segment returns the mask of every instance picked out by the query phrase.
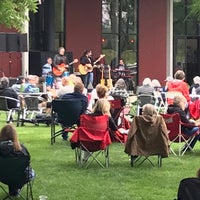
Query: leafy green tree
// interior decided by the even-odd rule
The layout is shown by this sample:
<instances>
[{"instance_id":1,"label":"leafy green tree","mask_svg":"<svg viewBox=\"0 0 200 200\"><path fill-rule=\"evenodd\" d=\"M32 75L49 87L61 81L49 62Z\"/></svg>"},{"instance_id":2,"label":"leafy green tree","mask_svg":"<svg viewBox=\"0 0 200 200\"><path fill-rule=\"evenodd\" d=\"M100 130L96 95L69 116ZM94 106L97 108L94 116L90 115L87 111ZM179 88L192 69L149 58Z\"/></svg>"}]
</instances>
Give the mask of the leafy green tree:
<instances>
[{"instance_id":1,"label":"leafy green tree","mask_svg":"<svg viewBox=\"0 0 200 200\"><path fill-rule=\"evenodd\" d=\"M200 1L198 0L191 0L190 8L191 10L191 14L196 16L199 21L200 21Z\"/></svg>"},{"instance_id":2,"label":"leafy green tree","mask_svg":"<svg viewBox=\"0 0 200 200\"><path fill-rule=\"evenodd\" d=\"M26 20L29 20L29 18L27 14L26 13L27 11L36 12L37 12L38 4L39 1L37 0L0 0L0 24L4 25L7 27L12 28L10 27L15 28L19 31L20 31L23 29L23 25Z\"/></svg>"}]
</instances>

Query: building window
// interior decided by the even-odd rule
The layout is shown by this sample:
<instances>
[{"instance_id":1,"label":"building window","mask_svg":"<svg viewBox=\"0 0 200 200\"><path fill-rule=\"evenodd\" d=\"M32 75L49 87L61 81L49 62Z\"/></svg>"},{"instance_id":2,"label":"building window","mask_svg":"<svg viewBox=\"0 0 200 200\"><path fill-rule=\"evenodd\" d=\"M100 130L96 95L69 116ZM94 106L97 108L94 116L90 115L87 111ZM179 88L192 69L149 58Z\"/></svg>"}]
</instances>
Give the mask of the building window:
<instances>
[{"instance_id":1,"label":"building window","mask_svg":"<svg viewBox=\"0 0 200 200\"><path fill-rule=\"evenodd\" d=\"M137 62L137 4L137 0L103 0L102 3L102 51L106 56L106 63L111 64L111 67L115 67L117 64L120 57L121 57L125 60L126 64L131 65Z\"/></svg>"},{"instance_id":2,"label":"building window","mask_svg":"<svg viewBox=\"0 0 200 200\"><path fill-rule=\"evenodd\" d=\"M60 46L64 46L65 44L65 28L64 24L65 16L64 12L65 6L65 0L43 0L41 5L39 5L38 12L36 13L30 13L29 33L30 35L30 50L33 51L53 51L57 50Z\"/></svg>"},{"instance_id":3,"label":"building window","mask_svg":"<svg viewBox=\"0 0 200 200\"><path fill-rule=\"evenodd\" d=\"M200 54L200 34L199 24L196 18L196 17L190 15L190 9L189 5L190 1L186 0L174 0L174 8L173 12L174 20L173 18L174 44L174 74L177 69L182 69L185 71L186 75L186 81L191 85L193 81L193 77L200 73L200 60L198 55Z\"/></svg>"}]
</instances>

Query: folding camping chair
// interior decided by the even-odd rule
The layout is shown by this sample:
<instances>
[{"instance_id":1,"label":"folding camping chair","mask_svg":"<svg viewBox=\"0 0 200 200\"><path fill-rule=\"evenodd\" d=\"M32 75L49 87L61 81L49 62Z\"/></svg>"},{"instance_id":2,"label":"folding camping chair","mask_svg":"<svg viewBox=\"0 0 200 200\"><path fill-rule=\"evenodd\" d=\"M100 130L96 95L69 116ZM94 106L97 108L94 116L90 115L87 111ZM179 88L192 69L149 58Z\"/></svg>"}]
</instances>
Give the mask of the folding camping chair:
<instances>
[{"instance_id":1,"label":"folding camping chair","mask_svg":"<svg viewBox=\"0 0 200 200\"><path fill-rule=\"evenodd\" d=\"M137 165L141 165L145 161L149 161L151 165L155 166L154 165L153 161L151 161L151 157L153 156L157 156L158 158L157 162L157 166L160 167L162 166L162 158L168 157L169 150L168 145L167 129L164 121L162 117L163 116L156 116L156 123L152 124L147 121L141 115L139 116L135 116L132 123L131 127L133 127L134 128L129 130L132 132L129 132L128 138L126 143L125 152L131 155L131 166Z\"/></svg>"},{"instance_id":2,"label":"folding camping chair","mask_svg":"<svg viewBox=\"0 0 200 200\"><path fill-rule=\"evenodd\" d=\"M155 103L156 101L154 96L153 95L145 94L141 94L137 96L137 103L138 101L137 108L137 115L140 115L142 110L142 108L144 105L149 103L155 105Z\"/></svg>"},{"instance_id":3,"label":"folding camping chair","mask_svg":"<svg viewBox=\"0 0 200 200\"><path fill-rule=\"evenodd\" d=\"M75 127L79 121L79 118L82 112L82 104L81 100L75 99L66 99L64 100L60 99L56 99L52 101L52 110L51 115L52 119L51 126L51 144L55 143L55 138L63 133L63 131L65 131L69 132L73 131ZM56 131L56 124L60 123L58 124L60 124L62 128L61 129Z\"/></svg>"},{"instance_id":4,"label":"folding camping chair","mask_svg":"<svg viewBox=\"0 0 200 200\"><path fill-rule=\"evenodd\" d=\"M165 121L167 128L169 131L168 135L170 142L170 148L171 152L175 155L177 155L172 146L174 142L179 144L178 150L178 154L179 156L183 156L188 149L192 150L192 148L190 146L195 137L195 136L199 134L199 130L192 135L190 136L184 134L181 130L181 125L185 125L184 126L189 128L194 127L189 124L182 123L180 119L180 115L177 113L173 114L162 114L163 117ZM181 144L184 143L184 145Z\"/></svg>"},{"instance_id":5,"label":"folding camping chair","mask_svg":"<svg viewBox=\"0 0 200 200\"><path fill-rule=\"evenodd\" d=\"M26 185L26 190L24 191L22 190L20 194L19 193L21 199L26 200L33 200L33 196L32 189L33 180L27 180L27 178L25 172L25 171L29 165L29 159L26 157L0 157L0 182L6 185L11 185L17 188L18 187L23 187L24 188L24 190ZM2 200L9 199L14 200L15 198L9 195L9 194L3 185L0 184L0 189L2 189L6 195L4 199ZM27 183L24 185L25 181Z\"/></svg>"},{"instance_id":6,"label":"folding camping chair","mask_svg":"<svg viewBox=\"0 0 200 200\"><path fill-rule=\"evenodd\" d=\"M42 114L42 110L44 110L40 107L39 106L39 100L38 96L25 96L23 99L25 104L25 108L23 110L23 115L21 120L20 118L21 124L23 127L24 123L31 123L37 125L38 125L37 121L35 119L36 114Z\"/></svg>"},{"instance_id":7,"label":"folding camping chair","mask_svg":"<svg viewBox=\"0 0 200 200\"><path fill-rule=\"evenodd\" d=\"M124 100L122 99L115 99L113 100L109 100L111 109L111 114L115 122L118 127L124 127L124 123L123 125L124 119L124 111L123 113L124 107Z\"/></svg>"},{"instance_id":8,"label":"folding camping chair","mask_svg":"<svg viewBox=\"0 0 200 200\"><path fill-rule=\"evenodd\" d=\"M9 97L4 96L0 96L0 111L5 111L6 113L6 122L9 123L12 121L13 121L12 114L15 112L17 112L17 127L19 124L20 116L21 112L21 108L18 105L20 104L19 100ZM9 108L8 105L8 101L12 101L16 103L16 107L14 108Z\"/></svg>"},{"instance_id":9,"label":"folding camping chair","mask_svg":"<svg viewBox=\"0 0 200 200\"><path fill-rule=\"evenodd\" d=\"M110 109L111 115L113 118L118 128L122 128L126 130L128 130L130 128L130 124L128 120L125 117L125 107L124 109L125 104L124 99L116 99L112 100L109 100L111 107ZM112 134L112 142L119 142L123 144L124 144L127 138L127 134L121 134L119 131L114 134Z\"/></svg>"},{"instance_id":10,"label":"folding camping chair","mask_svg":"<svg viewBox=\"0 0 200 200\"><path fill-rule=\"evenodd\" d=\"M109 116L105 115L97 116L82 114L80 117L80 125L74 132L70 140L70 141L72 145L75 149L75 153L76 161L78 166L87 168L89 166L95 161L100 166L104 168L109 166L109 146L111 142L110 136L109 133ZM101 154L102 152L103 157L103 161L99 158Z\"/></svg>"},{"instance_id":11,"label":"folding camping chair","mask_svg":"<svg viewBox=\"0 0 200 200\"><path fill-rule=\"evenodd\" d=\"M198 178L185 178L180 181L178 192L178 199L176 200L199 200L200 194L200 179Z\"/></svg>"}]
</instances>

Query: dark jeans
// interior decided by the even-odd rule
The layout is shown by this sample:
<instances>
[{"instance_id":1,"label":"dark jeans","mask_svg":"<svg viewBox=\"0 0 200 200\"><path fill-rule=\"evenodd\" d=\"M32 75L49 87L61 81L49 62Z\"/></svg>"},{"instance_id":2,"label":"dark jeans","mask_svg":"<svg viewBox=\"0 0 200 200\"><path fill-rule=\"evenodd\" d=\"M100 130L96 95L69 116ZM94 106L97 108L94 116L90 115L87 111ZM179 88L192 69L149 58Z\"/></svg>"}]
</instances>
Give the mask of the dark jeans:
<instances>
[{"instance_id":1,"label":"dark jeans","mask_svg":"<svg viewBox=\"0 0 200 200\"><path fill-rule=\"evenodd\" d=\"M85 75L81 75L81 78L85 88L89 87L88 86L88 80L89 76L88 78L89 74L88 76L89 73Z\"/></svg>"},{"instance_id":2,"label":"dark jeans","mask_svg":"<svg viewBox=\"0 0 200 200\"><path fill-rule=\"evenodd\" d=\"M194 133L198 131L199 127L194 127L191 129L184 129L183 132L185 135L190 136L194 134ZM190 145L190 146L192 149L195 145L198 139L199 141L200 139L200 135L199 135L195 136L195 137Z\"/></svg>"}]
</instances>

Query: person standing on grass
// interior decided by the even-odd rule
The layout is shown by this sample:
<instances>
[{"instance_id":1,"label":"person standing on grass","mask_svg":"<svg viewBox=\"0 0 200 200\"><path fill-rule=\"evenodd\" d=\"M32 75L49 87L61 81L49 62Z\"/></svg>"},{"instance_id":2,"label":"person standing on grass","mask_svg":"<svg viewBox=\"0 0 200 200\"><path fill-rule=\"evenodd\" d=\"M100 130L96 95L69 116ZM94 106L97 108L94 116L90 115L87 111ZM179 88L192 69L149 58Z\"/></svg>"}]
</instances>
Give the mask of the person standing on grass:
<instances>
[{"instance_id":1,"label":"person standing on grass","mask_svg":"<svg viewBox=\"0 0 200 200\"><path fill-rule=\"evenodd\" d=\"M23 156L28 158L30 161L30 155L26 147L19 142L16 130L15 129L13 125L8 124L1 129L0 134L0 157L19 157ZM17 187L12 185L8 185L9 190L9 194L12 196L18 196L23 185L30 181L30 180L34 179L35 175L35 173L33 169L29 166L27 166L27 170L25 170L26 179L22 180L19 180L19 184Z\"/></svg>"}]
</instances>

